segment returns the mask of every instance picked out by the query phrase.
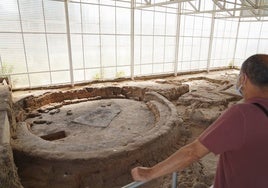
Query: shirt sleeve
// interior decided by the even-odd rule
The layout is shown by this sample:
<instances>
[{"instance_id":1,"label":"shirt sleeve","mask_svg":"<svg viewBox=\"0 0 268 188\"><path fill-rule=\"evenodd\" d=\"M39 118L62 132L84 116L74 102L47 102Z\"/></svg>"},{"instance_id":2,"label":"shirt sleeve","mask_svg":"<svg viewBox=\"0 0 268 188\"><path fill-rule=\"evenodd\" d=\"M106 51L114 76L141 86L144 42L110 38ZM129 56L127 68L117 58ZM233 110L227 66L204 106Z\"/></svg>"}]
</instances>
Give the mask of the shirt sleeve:
<instances>
[{"instance_id":1,"label":"shirt sleeve","mask_svg":"<svg viewBox=\"0 0 268 188\"><path fill-rule=\"evenodd\" d=\"M225 152L239 149L243 144L245 140L245 121L244 114L242 113L240 109L243 106L238 104L232 107L223 113L214 123L199 136L199 141L210 151L217 155Z\"/></svg>"}]
</instances>

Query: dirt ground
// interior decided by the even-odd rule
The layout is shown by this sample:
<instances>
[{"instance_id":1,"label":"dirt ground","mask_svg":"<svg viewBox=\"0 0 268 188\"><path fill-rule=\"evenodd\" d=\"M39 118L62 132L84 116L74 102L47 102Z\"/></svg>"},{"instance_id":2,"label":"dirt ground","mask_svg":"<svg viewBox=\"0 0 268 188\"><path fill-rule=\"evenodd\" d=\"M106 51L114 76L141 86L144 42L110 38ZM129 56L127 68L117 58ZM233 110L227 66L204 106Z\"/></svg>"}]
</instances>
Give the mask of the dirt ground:
<instances>
[{"instance_id":1,"label":"dirt ground","mask_svg":"<svg viewBox=\"0 0 268 188\"><path fill-rule=\"evenodd\" d=\"M26 120L32 125L31 128L32 132L38 136L46 135L63 130L65 131L66 137L52 142L61 142L86 146L87 146L86 151L94 151L103 149L114 148L121 145L125 145L132 142L131 139L138 136L142 133L151 129L154 124L154 114L149 110L144 102L125 99L104 99L93 101L83 102L75 104L63 106L55 114L45 113L40 113L40 116ZM120 137L114 136L116 135L120 135Z\"/></svg>"},{"instance_id":2,"label":"dirt ground","mask_svg":"<svg viewBox=\"0 0 268 188\"><path fill-rule=\"evenodd\" d=\"M171 102L177 107L178 114L183 117L184 123L184 130L179 144L182 146L191 142L195 139L207 128L230 106L241 100L241 98L236 94L235 87L238 71L224 71L222 72L216 72L211 75L202 75L194 77L188 76L183 77L179 80L184 84L189 84L190 92L183 95L177 100ZM178 173L178 177L177 188L209 188L213 183L218 161L218 157L212 153L210 153L199 161L195 163ZM149 188L157 187L166 188L170 188L172 180L171 175L166 176L142 186L140 187ZM177 79L172 79L170 80L166 79L167 82L176 83Z\"/></svg>"},{"instance_id":3,"label":"dirt ground","mask_svg":"<svg viewBox=\"0 0 268 188\"><path fill-rule=\"evenodd\" d=\"M227 71L217 71L215 72L181 76L149 80L154 82L161 83L176 84L181 83L189 85L190 91L180 97L176 100L170 101L176 106L178 113L183 119L182 135L180 140L178 148L194 140L219 117L221 113L229 107L242 99L235 93L234 85L239 72L236 70L229 70ZM102 104L91 104L87 108L97 108L100 106L108 107L112 105L117 105L120 112L116 111L114 113L115 117L119 113L119 121L121 121L121 127L114 130L115 131L119 130L128 132L125 137L118 138L114 141L122 144L125 139L129 139L140 131L145 131L150 128L150 124L153 120L153 115L146 111L144 104L134 101L130 104L129 102L122 102L122 99L105 100ZM213 154L212 153L180 172L178 178L178 188L207 188L213 183L218 157ZM68 128L66 132L71 136L66 137L64 141L68 141L72 142L77 141L75 135L81 133L85 127L81 118L85 118L72 113L68 117L66 114L71 111L71 113L80 109L79 104L61 108L60 112L56 112L52 115L57 119L53 123L57 124L59 130ZM32 124L32 130L34 134L40 135L55 131L52 127L49 121L51 115L50 113L27 120ZM154 188L158 187L165 188L171 187L171 176L169 175L140 187ZM107 140L115 139L112 136L113 130L108 134L103 131L99 133L100 127L86 126L86 129L90 130L92 134L96 134L96 138L107 137ZM135 124L136 119L143 119L145 130L137 130L132 126L122 126L124 120L124 116ZM30 92L20 91L14 93L14 99L17 100L22 97L40 91L32 91ZM134 114L129 114L123 109L127 107L138 108L140 113ZM98 143L95 149L105 147L110 147L110 143ZM73 131L73 123L83 128ZM39 120L47 120L44 124L33 123ZM86 142L88 137L82 136L79 141ZM90 143L98 142L98 139L92 139ZM137 84L144 81L136 81ZM65 122L61 120L65 118ZM117 121L113 123L119 124ZM104 123L104 126L108 125Z\"/></svg>"}]
</instances>

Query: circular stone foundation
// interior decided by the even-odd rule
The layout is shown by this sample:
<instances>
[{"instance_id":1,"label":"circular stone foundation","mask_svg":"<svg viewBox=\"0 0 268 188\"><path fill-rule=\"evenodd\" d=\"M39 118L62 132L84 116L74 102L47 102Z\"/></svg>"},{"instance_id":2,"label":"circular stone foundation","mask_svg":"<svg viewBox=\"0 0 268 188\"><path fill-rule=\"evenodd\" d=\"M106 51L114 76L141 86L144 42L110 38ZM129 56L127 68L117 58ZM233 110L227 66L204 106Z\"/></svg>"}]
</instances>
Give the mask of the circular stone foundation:
<instances>
[{"instance_id":1,"label":"circular stone foundation","mask_svg":"<svg viewBox=\"0 0 268 188\"><path fill-rule=\"evenodd\" d=\"M165 98L156 92L148 92L142 96L142 101L123 98L108 98L96 100L80 100L79 103L73 102L68 103L68 105L58 104L51 109L48 104L45 108L41 106L36 110L27 113L27 117L24 122L19 123L17 131L17 139L13 140L14 157L22 183L26 188L29 187L48 188L47 187L63 188L93 187L91 188L119 187L131 181L130 171L134 166L141 165L151 165L157 163L171 153L179 138L179 127L181 120L178 116L175 106Z\"/></svg>"},{"instance_id":2,"label":"circular stone foundation","mask_svg":"<svg viewBox=\"0 0 268 188\"><path fill-rule=\"evenodd\" d=\"M59 109L61 110L53 115L45 113L38 117L27 119L27 122L31 124L31 128L30 129L32 133L46 140L51 140L55 143L61 144L62 143L75 146L72 150L77 151L89 151L96 152L102 150L109 150L117 147L118 146L126 146L131 143L133 143L133 138L141 136L146 132L153 128L155 123L155 116L150 110L144 102L126 99L104 99L102 100L90 101L74 104L64 106ZM42 116L42 120L38 118ZM59 135L58 140L56 135Z\"/></svg>"}]
</instances>

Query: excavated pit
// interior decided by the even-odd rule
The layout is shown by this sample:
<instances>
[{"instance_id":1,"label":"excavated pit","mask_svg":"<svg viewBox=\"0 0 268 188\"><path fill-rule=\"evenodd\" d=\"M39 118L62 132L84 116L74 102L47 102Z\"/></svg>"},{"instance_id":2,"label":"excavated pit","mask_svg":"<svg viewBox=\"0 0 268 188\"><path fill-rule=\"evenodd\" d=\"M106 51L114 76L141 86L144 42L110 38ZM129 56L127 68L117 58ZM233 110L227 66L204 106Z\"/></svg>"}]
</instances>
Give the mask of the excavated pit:
<instances>
[{"instance_id":1,"label":"excavated pit","mask_svg":"<svg viewBox=\"0 0 268 188\"><path fill-rule=\"evenodd\" d=\"M235 92L234 87L237 77L238 71L227 71L207 74L191 75L144 81L121 83L117 82L97 84L76 89L65 89L41 90L16 97L14 107L17 123L17 137L12 137L12 145L14 153L14 158L22 184L26 187L69 187L73 188L84 187L103 188L120 187L132 181L129 170L135 166L151 166L164 159L176 150L195 139L227 108L241 99ZM180 172L178 180L179 187L192 188L209 187L213 182L217 160L217 156L211 154ZM165 176L141 187L152 188L170 188L171 176Z\"/></svg>"},{"instance_id":2,"label":"excavated pit","mask_svg":"<svg viewBox=\"0 0 268 188\"><path fill-rule=\"evenodd\" d=\"M132 181L130 175L130 169L138 165L151 165L157 163L173 152L180 137L180 127L182 120L178 115L175 106L162 95L166 95L172 98L177 98L189 90L188 85L180 85L166 90L160 90L156 87L115 87L85 88L78 90L42 93L42 95L25 97L17 102L17 118L19 122L17 130L17 137L13 142L14 159L17 166L19 175L23 186L44 188L51 187L59 188L64 187L76 188L83 187L101 188L106 187L120 187L127 183Z\"/></svg>"}]
</instances>

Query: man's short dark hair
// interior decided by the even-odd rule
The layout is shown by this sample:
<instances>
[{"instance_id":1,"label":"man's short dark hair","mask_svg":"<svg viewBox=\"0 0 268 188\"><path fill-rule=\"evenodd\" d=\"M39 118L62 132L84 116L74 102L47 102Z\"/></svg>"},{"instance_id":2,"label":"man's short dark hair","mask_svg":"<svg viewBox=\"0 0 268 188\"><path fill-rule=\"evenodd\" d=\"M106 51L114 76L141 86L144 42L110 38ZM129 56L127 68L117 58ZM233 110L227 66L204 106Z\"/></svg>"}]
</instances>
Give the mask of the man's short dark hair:
<instances>
[{"instance_id":1,"label":"man's short dark hair","mask_svg":"<svg viewBox=\"0 0 268 188\"><path fill-rule=\"evenodd\" d=\"M241 70L241 72L245 73L252 83L257 86L262 87L268 87L268 55L264 54L258 54L251 56L247 59L246 59L242 65Z\"/></svg>"}]
</instances>

